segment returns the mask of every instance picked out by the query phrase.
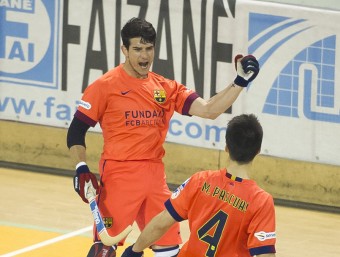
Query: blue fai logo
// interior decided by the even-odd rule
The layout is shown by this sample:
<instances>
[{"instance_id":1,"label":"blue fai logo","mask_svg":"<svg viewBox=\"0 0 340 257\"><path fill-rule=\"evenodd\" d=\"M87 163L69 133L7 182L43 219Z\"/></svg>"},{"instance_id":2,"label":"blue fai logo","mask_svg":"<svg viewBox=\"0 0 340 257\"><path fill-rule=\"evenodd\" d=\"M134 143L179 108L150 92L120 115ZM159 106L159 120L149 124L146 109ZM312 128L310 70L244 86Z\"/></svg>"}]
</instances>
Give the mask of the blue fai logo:
<instances>
[{"instance_id":1,"label":"blue fai logo","mask_svg":"<svg viewBox=\"0 0 340 257\"><path fill-rule=\"evenodd\" d=\"M27 0L23 1L11 0L0 1L0 81L14 84L53 88L58 88L58 48L59 24L58 19L59 7L58 0Z\"/></svg>"},{"instance_id":2,"label":"blue fai logo","mask_svg":"<svg viewBox=\"0 0 340 257\"><path fill-rule=\"evenodd\" d=\"M310 24L307 20L273 15L254 13L250 13L249 24L249 52L253 53L262 47L262 53L259 59L261 65L267 62L273 54L281 51L281 56L287 55L287 51L281 50L282 46L293 41L295 45L300 45L293 49L289 49L293 54L293 58L284 63L280 60L276 61L277 65L282 66L280 71L272 85L264 104L263 111L265 113L280 116L285 116L298 118L303 117L310 120L315 120L336 123L340 123L340 96L337 92L335 84L336 62L336 45L337 35L334 34L318 36L316 32L324 29L314 24ZM308 44L311 40L302 42L301 35L312 38L319 37ZM295 39L300 35L300 40ZM273 38L279 38L274 41Z\"/></svg>"}]
</instances>

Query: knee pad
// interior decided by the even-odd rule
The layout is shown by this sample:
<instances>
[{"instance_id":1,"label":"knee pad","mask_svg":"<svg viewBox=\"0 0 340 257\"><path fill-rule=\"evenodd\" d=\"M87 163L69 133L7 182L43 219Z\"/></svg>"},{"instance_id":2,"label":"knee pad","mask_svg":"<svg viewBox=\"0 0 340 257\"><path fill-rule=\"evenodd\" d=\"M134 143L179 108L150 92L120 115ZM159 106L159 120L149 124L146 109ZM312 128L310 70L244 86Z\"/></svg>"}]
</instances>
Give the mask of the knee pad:
<instances>
[{"instance_id":1,"label":"knee pad","mask_svg":"<svg viewBox=\"0 0 340 257\"><path fill-rule=\"evenodd\" d=\"M114 246L106 246L101 243L101 242L97 242L93 244L88 253L87 257L116 257L116 247Z\"/></svg>"}]
</instances>

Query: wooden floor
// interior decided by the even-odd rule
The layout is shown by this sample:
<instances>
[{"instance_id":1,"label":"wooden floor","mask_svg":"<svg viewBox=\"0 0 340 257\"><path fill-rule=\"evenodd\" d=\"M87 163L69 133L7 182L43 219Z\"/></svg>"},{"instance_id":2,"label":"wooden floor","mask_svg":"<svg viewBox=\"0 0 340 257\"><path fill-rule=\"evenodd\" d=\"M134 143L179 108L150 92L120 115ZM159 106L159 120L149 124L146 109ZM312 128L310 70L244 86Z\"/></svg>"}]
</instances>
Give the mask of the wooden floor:
<instances>
[{"instance_id":1,"label":"wooden floor","mask_svg":"<svg viewBox=\"0 0 340 257\"><path fill-rule=\"evenodd\" d=\"M13 256L26 257L63 257L67 256L78 257L85 257L92 243L91 238L92 216L88 205L84 204L73 190L71 177L65 177L4 168L0 168L0 193L1 197L0 212L0 257L9 257ZM340 214L331 213L276 206L277 224L277 257L340 257ZM135 226L134 231L128 236L127 245L133 243L139 232ZM188 237L188 230L187 223L181 223L183 239ZM145 256L151 257L152 253L148 250ZM123 249L119 248L118 257Z\"/></svg>"}]
</instances>

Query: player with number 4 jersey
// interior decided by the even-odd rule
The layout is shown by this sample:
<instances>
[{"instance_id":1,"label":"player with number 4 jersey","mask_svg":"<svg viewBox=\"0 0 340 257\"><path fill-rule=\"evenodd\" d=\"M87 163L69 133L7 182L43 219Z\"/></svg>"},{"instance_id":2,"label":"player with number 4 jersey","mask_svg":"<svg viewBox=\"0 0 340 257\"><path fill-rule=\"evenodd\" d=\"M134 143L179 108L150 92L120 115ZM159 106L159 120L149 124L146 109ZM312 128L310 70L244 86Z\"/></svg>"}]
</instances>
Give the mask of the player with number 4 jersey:
<instances>
[{"instance_id":1,"label":"player with number 4 jersey","mask_svg":"<svg viewBox=\"0 0 340 257\"><path fill-rule=\"evenodd\" d=\"M238 177L234 177L225 169L217 171L206 171L197 173L190 178L183 186L173 193L171 198L165 204L168 211L177 221L189 219L190 229L191 232L189 240L182 248L178 257L191 256L237 256L242 257L253 255L258 255L270 251L274 252L275 238L275 220L273 200L271 196L263 190L259 188L255 181Z\"/></svg>"},{"instance_id":2,"label":"player with number 4 jersey","mask_svg":"<svg viewBox=\"0 0 340 257\"><path fill-rule=\"evenodd\" d=\"M226 168L214 171L210 170L198 172L185 181L172 195L165 203L166 209L151 220L137 240L135 244L126 249L121 257L139 257L143 255L143 250L160 237L176 222L188 220L190 229L189 239L182 247L177 257L248 257L252 256L275 257L276 234L275 229L275 210L272 196L258 186L254 180L250 179L251 167L254 158L260 152L263 134L262 128L256 116L243 114L235 117L228 124L226 134L226 150L229 154L229 163Z\"/></svg>"}]
</instances>

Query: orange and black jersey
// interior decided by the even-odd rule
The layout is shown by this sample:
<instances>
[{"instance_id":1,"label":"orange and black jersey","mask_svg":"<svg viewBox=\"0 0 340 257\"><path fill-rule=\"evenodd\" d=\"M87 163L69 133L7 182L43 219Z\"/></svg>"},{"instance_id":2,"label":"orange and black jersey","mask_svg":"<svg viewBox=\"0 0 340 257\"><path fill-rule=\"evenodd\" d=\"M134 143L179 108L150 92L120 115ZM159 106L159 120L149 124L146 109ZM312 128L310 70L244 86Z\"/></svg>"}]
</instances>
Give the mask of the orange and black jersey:
<instances>
[{"instance_id":1,"label":"orange and black jersey","mask_svg":"<svg viewBox=\"0 0 340 257\"><path fill-rule=\"evenodd\" d=\"M198 96L194 91L175 81L167 79L153 72L149 72L147 79L140 79L129 76L121 65L109 71L89 86L85 91L75 116L79 119L91 126L95 126L98 121L102 130L104 141L104 146L102 158L120 161L129 160L160 160L164 155L163 144L169 127L169 123L174 111L187 116L192 103Z\"/></svg>"},{"instance_id":2,"label":"orange and black jersey","mask_svg":"<svg viewBox=\"0 0 340 257\"><path fill-rule=\"evenodd\" d=\"M221 256L230 256L247 257L262 254L275 252L275 244L276 240L275 227L275 215L274 204L272 196L260 188L253 180L243 179L231 176L225 169L215 171L205 171L196 173L176 190L165 204L166 208L175 220L179 221L188 219L191 233L188 241L183 246L178 257L191 256L197 257L202 256L216 257Z\"/></svg>"}]
</instances>

